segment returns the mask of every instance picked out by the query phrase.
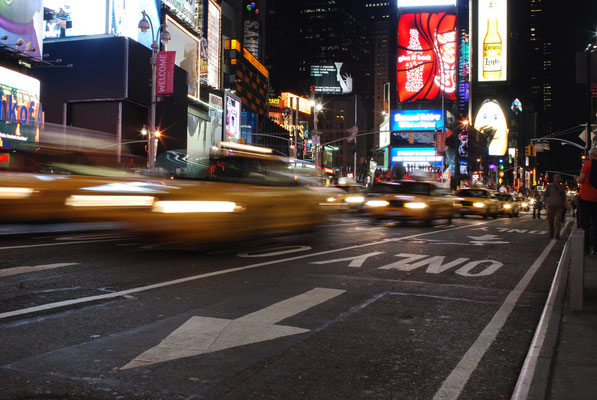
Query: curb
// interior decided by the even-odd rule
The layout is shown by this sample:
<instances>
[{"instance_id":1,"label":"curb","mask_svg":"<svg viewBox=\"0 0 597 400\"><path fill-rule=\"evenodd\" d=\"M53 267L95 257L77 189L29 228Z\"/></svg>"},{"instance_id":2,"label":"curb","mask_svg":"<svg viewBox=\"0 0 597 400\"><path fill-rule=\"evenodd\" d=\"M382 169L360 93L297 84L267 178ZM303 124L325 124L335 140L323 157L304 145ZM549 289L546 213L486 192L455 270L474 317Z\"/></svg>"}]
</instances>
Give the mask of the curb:
<instances>
[{"instance_id":1,"label":"curb","mask_svg":"<svg viewBox=\"0 0 597 400\"><path fill-rule=\"evenodd\" d=\"M516 400L538 399L542 400L546 398L550 380L552 367L562 318L568 274L567 254L570 250L570 245L568 239L563 251L540 319L515 387L511 399Z\"/></svg>"}]
</instances>

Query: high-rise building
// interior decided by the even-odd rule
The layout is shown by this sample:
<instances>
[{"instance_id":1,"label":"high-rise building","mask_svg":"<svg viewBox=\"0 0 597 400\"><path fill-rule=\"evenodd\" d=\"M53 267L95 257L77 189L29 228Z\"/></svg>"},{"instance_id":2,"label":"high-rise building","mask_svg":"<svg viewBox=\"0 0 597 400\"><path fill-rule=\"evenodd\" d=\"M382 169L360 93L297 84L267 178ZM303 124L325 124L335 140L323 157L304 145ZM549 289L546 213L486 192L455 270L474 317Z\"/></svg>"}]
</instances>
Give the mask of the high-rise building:
<instances>
[{"instance_id":1,"label":"high-rise building","mask_svg":"<svg viewBox=\"0 0 597 400\"><path fill-rule=\"evenodd\" d=\"M391 81L391 65L393 65L390 55L393 48L392 44L390 40L392 27L396 12L395 2L386 1L376 1L370 0L363 3L365 19L364 22L366 27L367 37L369 41L366 51L365 57L369 64L369 68L365 67L364 71L365 78L371 82L371 104L373 108L373 118L374 130L378 130L380 125L383 121L384 99L383 90L386 83Z\"/></svg>"},{"instance_id":2,"label":"high-rise building","mask_svg":"<svg viewBox=\"0 0 597 400\"><path fill-rule=\"evenodd\" d=\"M552 42L549 36L551 29L547 24L545 7L545 0L530 0L530 16L529 35L531 55L530 59L531 63L530 79L531 85L531 101L537 114L537 131L546 134L551 133L553 129L552 110L552 86L553 78L552 63L553 59L552 54Z\"/></svg>"}]
</instances>

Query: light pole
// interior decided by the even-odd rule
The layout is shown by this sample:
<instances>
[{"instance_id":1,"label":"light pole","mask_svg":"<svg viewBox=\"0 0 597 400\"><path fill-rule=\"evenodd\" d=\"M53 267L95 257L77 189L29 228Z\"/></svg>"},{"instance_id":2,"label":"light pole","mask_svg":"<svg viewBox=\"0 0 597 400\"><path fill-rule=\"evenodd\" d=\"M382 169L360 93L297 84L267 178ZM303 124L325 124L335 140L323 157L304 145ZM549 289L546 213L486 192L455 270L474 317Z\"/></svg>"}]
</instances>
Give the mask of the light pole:
<instances>
[{"instance_id":1,"label":"light pole","mask_svg":"<svg viewBox=\"0 0 597 400\"><path fill-rule=\"evenodd\" d=\"M171 39L166 24L163 24L158 27L157 32L154 29L152 21L148 17L144 9L142 12L143 18L139 21L138 28L142 33L146 33L151 28L152 52L151 61L150 61L152 70L151 91L151 103L149 119L148 144L148 157L147 166L151 172L155 167L155 161L157 150L157 144L160 133L156 129L155 124L156 102L156 82L157 56L159 49L160 41L166 43Z\"/></svg>"}]
</instances>

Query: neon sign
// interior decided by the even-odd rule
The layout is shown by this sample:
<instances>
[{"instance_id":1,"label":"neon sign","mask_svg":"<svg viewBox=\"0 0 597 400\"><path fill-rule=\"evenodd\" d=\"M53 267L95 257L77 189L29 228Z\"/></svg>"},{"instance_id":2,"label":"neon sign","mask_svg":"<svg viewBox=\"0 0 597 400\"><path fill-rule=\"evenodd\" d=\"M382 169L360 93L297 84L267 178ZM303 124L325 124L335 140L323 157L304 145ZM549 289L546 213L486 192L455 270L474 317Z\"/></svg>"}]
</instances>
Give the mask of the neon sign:
<instances>
[{"instance_id":1,"label":"neon sign","mask_svg":"<svg viewBox=\"0 0 597 400\"><path fill-rule=\"evenodd\" d=\"M456 33L456 16L452 14L442 13L422 13L404 14L399 17L397 48L397 76L398 96L399 102L410 102L420 100L438 100L443 95L446 100L456 100L456 52L457 48Z\"/></svg>"}]
</instances>

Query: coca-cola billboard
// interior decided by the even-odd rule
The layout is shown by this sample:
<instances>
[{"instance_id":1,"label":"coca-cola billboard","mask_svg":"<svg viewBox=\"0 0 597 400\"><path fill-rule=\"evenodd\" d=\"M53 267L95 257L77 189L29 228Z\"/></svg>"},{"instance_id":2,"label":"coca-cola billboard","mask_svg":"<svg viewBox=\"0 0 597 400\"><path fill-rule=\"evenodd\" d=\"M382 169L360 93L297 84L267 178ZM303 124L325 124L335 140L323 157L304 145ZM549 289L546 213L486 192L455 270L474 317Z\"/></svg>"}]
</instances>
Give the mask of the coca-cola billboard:
<instances>
[{"instance_id":1,"label":"coca-cola billboard","mask_svg":"<svg viewBox=\"0 0 597 400\"><path fill-rule=\"evenodd\" d=\"M437 13L412 13L400 15L398 26L397 55L397 85L399 102L411 102L419 100L440 100L443 94L445 100L456 100L456 69L457 63L456 16L445 12Z\"/></svg>"}]
</instances>

